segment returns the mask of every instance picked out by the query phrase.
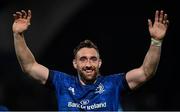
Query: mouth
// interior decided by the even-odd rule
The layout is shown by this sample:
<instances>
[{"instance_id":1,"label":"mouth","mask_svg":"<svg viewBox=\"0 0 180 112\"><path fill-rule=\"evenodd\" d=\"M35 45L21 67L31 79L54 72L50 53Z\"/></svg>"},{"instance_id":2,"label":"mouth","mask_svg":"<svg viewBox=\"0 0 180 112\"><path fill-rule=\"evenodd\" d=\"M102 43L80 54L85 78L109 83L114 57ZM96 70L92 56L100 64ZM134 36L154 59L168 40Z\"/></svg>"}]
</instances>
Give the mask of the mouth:
<instances>
[{"instance_id":1,"label":"mouth","mask_svg":"<svg viewBox=\"0 0 180 112\"><path fill-rule=\"evenodd\" d=\"M95 71L93 70L87 69L89 70L84 70L86 74L91 74Z\"/></svg>"}]
</instances>

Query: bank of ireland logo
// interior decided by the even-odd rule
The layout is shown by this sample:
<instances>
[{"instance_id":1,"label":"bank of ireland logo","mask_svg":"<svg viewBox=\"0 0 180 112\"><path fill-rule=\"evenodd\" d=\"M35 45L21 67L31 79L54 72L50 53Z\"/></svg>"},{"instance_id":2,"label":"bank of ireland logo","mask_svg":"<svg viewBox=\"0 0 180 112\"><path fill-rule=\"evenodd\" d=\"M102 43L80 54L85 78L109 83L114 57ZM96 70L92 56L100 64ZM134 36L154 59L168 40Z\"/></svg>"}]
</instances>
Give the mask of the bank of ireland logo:
<instances>
[{"instance_id":1,"label":"bank of ireland logo","mask_svg":"<svg viewBox=\"0 0 180 112\"><path fill-rule=\"evenodd\" d=\"M69 87L68 90L72 92L73 95L75 95L75 91L73 87Z\"/></svg>"},{"instance_id":2,"label":"bank of ireland logo","mask_svg":"<svg viewBox=\"0 0 180 112\"><path fill-rule=\"evenodd\" d=\"M96 87L95 93L99 93L100 94L104 92L105 91L104 88L103 84L100 83L97 88Z\"/></svg>"},{"instance_id":3,"label":"bank of ireland logo","mask_svg":"<svg viewBox=\"0 0 180 112\"><path fill-rule=\"evenodd\" d=\"M83 105L87 105L89 102L89 100L87 99L85 99L79 102L81 103L79 104Z\"/></svg>"}]
</instances>

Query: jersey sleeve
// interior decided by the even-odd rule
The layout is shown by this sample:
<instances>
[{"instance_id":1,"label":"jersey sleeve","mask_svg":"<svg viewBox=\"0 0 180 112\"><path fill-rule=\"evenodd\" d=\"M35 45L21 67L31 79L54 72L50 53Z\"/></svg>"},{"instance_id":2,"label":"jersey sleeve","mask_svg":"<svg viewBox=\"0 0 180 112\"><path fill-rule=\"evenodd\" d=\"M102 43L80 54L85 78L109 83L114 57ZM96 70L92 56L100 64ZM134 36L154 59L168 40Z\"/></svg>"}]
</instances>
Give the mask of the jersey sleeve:
<instances>
[{"instance_id":1,"label":"jersey sleeve","mask_svg":"<svg viewBox=\"0 0 180 112\"><path fill-rule=\"evenodd\" d=\"M113 81L114 79L114 84L120 88L118 89L124 93L125 92L126 93L127 91L127 93L131 92L131 90L127 82L126 78L126 74L124 73L118 73L120 74L115 74L114 77Z\"/></svg>"},{"instance_id":2,"label":"jersey sleeve","mask_svg":"<svg viewBox=\"0 0 180 112\"><path fill-rule=\"evenodd\" d=\"M55 89L59 88L59 89L67 83L69 83L70 80L71 82L71 76L65 73L53 70L49 70L49 73L48 78L46 82L45 86L51 89L53 89L57 88Z\"/></svg>"},{"instance_id":3,"label":"jersey sleeve","mask_svg":"<svg viewBox=\"0 0 180 112\"><path fill-rule=\"evenodd\" d=\"M48 78L45 84L46 87L52 89L54 89L53 81L54 75L55 74L53 70L49 70L49 73Z\"/></svg>"},{"instance_id":4,"label":"jersey sleeve","mask_svg":"<svg viewBox=\"0 0 180 112\"><path fill-rule=\"evenodd\" d=\"M126 79L126 74L124 72L122 75L122 81L123 91L126 92L131 92L131 90Z\"/></svg>"}]
</instances>

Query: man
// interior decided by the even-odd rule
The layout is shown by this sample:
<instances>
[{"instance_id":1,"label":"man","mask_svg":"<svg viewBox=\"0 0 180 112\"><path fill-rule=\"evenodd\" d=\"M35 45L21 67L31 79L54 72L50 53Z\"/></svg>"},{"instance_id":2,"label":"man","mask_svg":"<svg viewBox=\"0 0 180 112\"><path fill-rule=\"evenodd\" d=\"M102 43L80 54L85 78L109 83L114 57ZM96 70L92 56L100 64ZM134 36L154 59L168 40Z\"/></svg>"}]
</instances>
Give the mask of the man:
<instances>
[{"instance_id":1,"label":"man","mask_svg":"<svg viewBox=\"0 0 180 112\"><path fill-rule=\"evenodd\" d=\"M101 66L102 62L97 46L90 41L91 40L86 40L82 42L75 48L74 53L73 65L76 70L79 76L75 77L62 72L51 70L40 64L36 61L33 55L27 46L23 34L30 24L31 16L31 12L29 9L27 14L23 9L21 12L17 12L13 15L15 18L12 29L13 29L14 41L15 49L17 57L23 71L38 81L43 84L50 85L55 91L57 96L58 102L58 106L59 110L71 110L76 111L89 110L93 111L96 110L100 110L102 111L107 110L114 111L121 110L121 93L124 91L134 90L152 77L155 73L160 59L161 47L163 40L165 36L169 21L168 22L167 15L162 11L156 11L154 25L150 19L148 20L149 30L151 38L151 43L149 49L141 66L130 71L125 74L122 73L105 76L100 75L99 70Z\"/></svg>"}]
</instances>

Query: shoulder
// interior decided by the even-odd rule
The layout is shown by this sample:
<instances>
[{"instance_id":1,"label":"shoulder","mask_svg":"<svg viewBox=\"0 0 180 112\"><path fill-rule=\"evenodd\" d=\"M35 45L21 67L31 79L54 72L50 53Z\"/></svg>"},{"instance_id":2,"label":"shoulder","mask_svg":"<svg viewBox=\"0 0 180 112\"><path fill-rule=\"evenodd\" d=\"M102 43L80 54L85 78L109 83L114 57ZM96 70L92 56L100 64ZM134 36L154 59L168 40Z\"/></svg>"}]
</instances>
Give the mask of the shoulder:
<instances>
[{"instance_id":1,"label":"shoulder","mask_svg":"<svg viewBox=\"0 0 180 112\"><path fill-rule=\"evenodd\" d=\"M56 85L57 84L61 84L65 83L74 82L75 80L75 76L59 71L55 70L49 70L49 72L48 81L46 81L52 83Z\"/></svg>"},{"instance_id":2,"label":"shoulder","mask_svg":"<svg viewBox=\"0 0 180 112\"><path fill-rule=\"evenodd\" d=\"M126 75L125 73L118 73L116 74L112 74L105 76L104 75L104 80L106 83L110 83L118 87L125 88L126 88L127 84L126 77L125 79Z\"/></svg>"},{"instance_id":3,"label":"shoulder","mask_svg":"<svg viewBox=\"0 0 180 112\"><path fill-rule=\"evenodd\" d=\"M48 78L45 85L49 88L60 87L64 85L75 83L75 76L62 72L55 70L49 70L49 73Z\"/></svg>"},{"instance_id":4,"label":"shoulder","mask_svg":"<svg viewBox=\"0 0 180 112\"><path fill-rule=\"evenodd\" d=\"M125 74L123 73L119 73L115 74L103 75L101 75L101 82L111 85L115 85L118 86L122 84L123 81L124 83Z\"/></svg>"},{"instance_id":5,"label":"shoulder","mask_svg":"<svg viewBox=\"0 0 180 112\"><path fill-rule=\"evenodd\" d=\"M53 80L59 79L58 80L60 79L63 80L71 80L75 78L73 75L65 73L60 71L54 70L50 70L49 72L49 76L50 74L53 78Z\"/></svg>"},{"instance_id":6,"label":"shoulder","mask_svg":"<svg viewBox=\"0 0 180 112\"><path fill-rule=\"evenodd\" d=\"M118 80L123 78L125 75L125 73L118 73L116 74L110 74L103 77L106 79L110 79L115 80L119 79Z\"/></svg>"}]
</instances>

